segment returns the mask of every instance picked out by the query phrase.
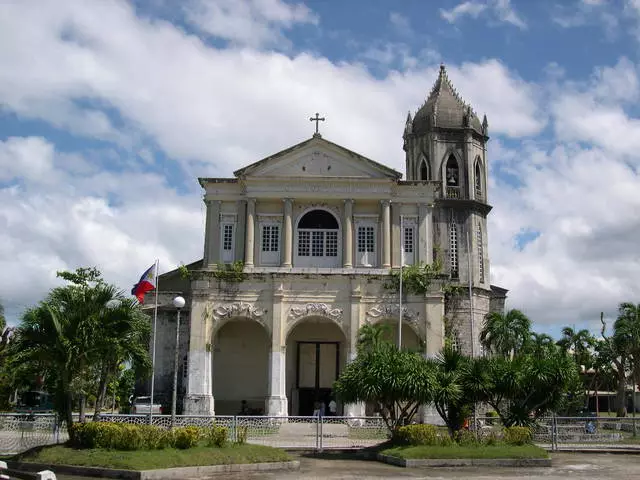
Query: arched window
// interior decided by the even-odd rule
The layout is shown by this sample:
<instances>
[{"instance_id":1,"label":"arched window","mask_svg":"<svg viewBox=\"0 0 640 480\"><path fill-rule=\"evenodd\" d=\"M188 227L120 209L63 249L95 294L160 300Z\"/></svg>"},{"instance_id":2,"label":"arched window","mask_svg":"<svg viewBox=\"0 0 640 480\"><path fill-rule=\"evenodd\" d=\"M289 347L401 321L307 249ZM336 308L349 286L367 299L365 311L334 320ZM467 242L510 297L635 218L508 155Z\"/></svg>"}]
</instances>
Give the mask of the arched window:
<instances>
[{"instance_id":1,"label":"arched window","mask_svg":"<svg viewBox=\"0 0 640 480\"><path fill-rule=\"evenodd\" d=\"M447 187L459 187L460 183L458 163L453 154L451 154L447 162L446 167L446 183Z\"/></svg>"},{"instance_id":2,"label":"arched window","mask_svg":"<svg viewBox=\"0 0 640 480\"><path fill-rule=\"evenodd\" d=\"M482 176L482 170L480 166L480 160L477 158L475 166L475 197L479 199L483 199Z\"/></svg>"},{"instance_id":3,"label":"arched window","mask_svg":"<svg viewBox=\"0 0 640 480\"><path fill-rule=\"evenodd\" d=\"M446 198L460 198L460 172L457 161L453 154L451 154L448 159L445 168Z\"/></svg>"},{"instance_id":4,"label":"arched window","mask_svg":"<svg viewBox=\"0 0 640 480\"><path fill-rule=\"evenodd\" d=\"M485 272L484 271L484 260L483 249L482 232L482 228L480 224L478 224L476 232L477 249L479 269L479 279L480 283L484 283Z\"/></svg>"},{"instance_id":5,"label":"arched window","mask_svg":"<svg viewBox=\"0 0 640 480\"><path fill-rule=\"evenodd\" d=\"M458 262L458 226L455 221L455 217L452 215L449 225L449 252L450 274L452 278L458 278L459 273Z\"/></svg>"},{"instance_id":6,"label":"arched window","mask_svg":"<svg viewBox=\"0 0 640 480\"><path fill-rule=\"evenodd\" d=\"M423 158L420 164L419 178L423 181L428 181L429 179L429 167L426 158Z\"/></svg>"},{"instance_id":7,"label":"arched window","mask_svg":"<svg viewBox=\"0 0 640 480\"><path fill-rule=\"evenodd\" d=\"M296 265L306 267L338 267L340 261L338 253L339 243L339 225L337 220L330 212L323 210L313 210L306 213L298 222L297 235L297 246Z\"/></svg>"}]
</instances>

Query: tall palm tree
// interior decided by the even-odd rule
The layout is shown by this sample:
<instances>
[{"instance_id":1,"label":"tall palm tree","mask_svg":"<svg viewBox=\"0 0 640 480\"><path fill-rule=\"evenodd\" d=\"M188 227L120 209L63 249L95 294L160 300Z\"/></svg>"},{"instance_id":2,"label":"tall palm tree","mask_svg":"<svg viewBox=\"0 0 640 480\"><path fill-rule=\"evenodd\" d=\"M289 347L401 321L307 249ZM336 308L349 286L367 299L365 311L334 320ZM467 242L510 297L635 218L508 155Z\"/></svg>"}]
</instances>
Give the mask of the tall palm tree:
<instances>
[{"instance_id":1,"label":"tall palm tree","mask_svg":"<svg viewBox=\"0 0 640 480\"><path fill-rule=\"evenodd\" d=\"M627 358L629 364L626 365L631 373L633 386L632 393L635 407L635 393L637 373L640 368L640 304L636 305L632 303L625 302L619 305L619 314L614 324L613 345L618 353ZM622 403L626 401L625 392L628 377L621 386L619 384L618 395L618 402Z\"/></svg>"},{"instance_id":2,"label":"tall palm tree","mask_svg":"<svg viewBox=\"0 0 640 480\"><path fill-rule=\"evenodd\" d=\"M522 350L529 340L530 335L531 321L524 313L516 309L512 309L505 314L498 312L490 312L485 318L482 330L480 334L480 340L486 350L503 357L510 357Z\"/></svg>"},{"instance_id":3,"label":"tall palm tree","mask_svg":"<svg viewBox=\"0 0 640 480\"><path fill-rule=\"evenodd\" d=\"M577 331L572 328L567 326L562 329L562 338L556 343L560 346L571 353L577 365L583 365L588 369L593 362L593 358L592 352L595 346L595 339L588 329L582 329Z\"/></svg>"},{"instance_id":4,"label":"tall palm tree","mask_svg":"<svg viewBox=\"0 0 640 480\"><path fill-rule=\"evenodd\" d=\"M531 332L529 340L526 345L525 351L539 357L546 357L555 352L558 348L554 340L550 335L542 333Z\"/></svg>"},{"instance_id":5,"label":"tall palm tree","mask_svg":"<svg viewBox=\"0 0 640 480\"><path fill-rule=\"evenodd\" d=\"M12 329L11 327L7 327L4 312L4 307L0 302L0 354L5 349L8 344L9 340L9 336L11 335Z\"/></svg>"},{"instance_id":6,"label":"tall palm tree","mask_svg":"<svg viewBox=\"0 0 640 480\"><path fill-rule=\"evenodd\" d=\"M104 288L113 298L107 302L108 308L103 310L96 334L101 340L96 348L96 356L95 361L98 372L98 384L94 417L96 421L104 404L108 382L117 375L120 365L126 362L132 364L138 372L145 372L150 366L150 360L148 351L150 328L149 316L145 315L136 301L129 298L125 298L123 293L118 291L113 286L105 286Z\"/></svg>"}]
</instances>

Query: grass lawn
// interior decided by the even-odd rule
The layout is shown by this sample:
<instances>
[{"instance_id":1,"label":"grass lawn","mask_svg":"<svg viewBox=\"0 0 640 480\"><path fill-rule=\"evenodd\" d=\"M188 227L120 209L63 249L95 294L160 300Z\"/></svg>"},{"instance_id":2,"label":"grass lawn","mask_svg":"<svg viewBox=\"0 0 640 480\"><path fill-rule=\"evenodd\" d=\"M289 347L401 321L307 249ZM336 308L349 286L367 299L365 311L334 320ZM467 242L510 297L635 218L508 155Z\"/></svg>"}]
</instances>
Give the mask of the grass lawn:
<instances>
[{"instance_id":1,"label":"grass lawn","mask_svg":"<svg viewBox=\"0 0 640 480\"><path fill-rule=\"evenodd\" d=\"M176 467L231 464L255 463L289 461L290 457L282 450L270 447L258 445L245 444L243 445L234 445L222 448L208 447L203 446L185 450L173 449L130 451L121 451L101 449L75 449L61 445L45 447L40 450L14 456L11 460L15 461L48 464L54 465L58 464L97 467L132 470L147 470Z\"/></svg>"},{"instance_id":2,"label":"grass lawn","mask_svg":"<svg viewBox=\"0 0 640 480\"><path fill-rule=\"evenodd\" d=\"M426 446L400 446L387 449L380 451L381 454L407 459L500 459L523 458L548 458L548 454L545 450L534 445L515 446L507 445L483 446Z\"/></svg>"}]
</instances>

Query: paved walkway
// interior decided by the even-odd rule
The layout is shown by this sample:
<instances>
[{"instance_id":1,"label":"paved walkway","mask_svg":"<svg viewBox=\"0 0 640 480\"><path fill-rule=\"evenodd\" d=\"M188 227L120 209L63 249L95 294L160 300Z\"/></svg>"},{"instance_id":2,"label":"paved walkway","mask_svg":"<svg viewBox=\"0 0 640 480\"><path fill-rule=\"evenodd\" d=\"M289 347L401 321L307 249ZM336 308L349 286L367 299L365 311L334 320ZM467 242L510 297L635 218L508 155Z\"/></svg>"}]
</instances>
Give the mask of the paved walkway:
<instances>
[{"instance_id":1,"label":"paved walkway","mask_svg":"<svg viewBox=\"0 0 640 480\"><path fill-rule=\"evenodd\" d=\"M625 479L640 478L640 455L557 453L553 457L554 466L550 468L484 468L478 467L456 468L438 468L408 469L386 465L377 462L349 459L337 454L325 456L321 458L301 457L301 468L300 472L260 474L224 477L229 479L270 480L316 479L329 480L353 480L376 479L402 480L411 479L434 479L485 480L499 479L504 480L525 478L529 480L562 480Z\"/></svg>"}]
</instances>

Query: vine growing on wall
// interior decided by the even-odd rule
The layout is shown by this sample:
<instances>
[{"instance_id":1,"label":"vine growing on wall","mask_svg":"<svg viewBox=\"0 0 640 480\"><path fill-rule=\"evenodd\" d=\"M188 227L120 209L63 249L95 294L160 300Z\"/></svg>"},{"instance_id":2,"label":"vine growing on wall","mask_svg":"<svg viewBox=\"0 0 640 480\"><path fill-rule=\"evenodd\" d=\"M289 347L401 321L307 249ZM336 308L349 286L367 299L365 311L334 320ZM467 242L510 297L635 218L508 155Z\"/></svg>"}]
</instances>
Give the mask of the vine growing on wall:
<instances>
[{"instance_id":1,"label":"vine growing on wall","mask_svg":"<svg viewBox=\"0 0 640 480\"><path fill-rule=\"evenodd\" d=\"M384 284L386 289L399 293L400 285L400 275L402 274L403 291L412 294L424 294L428 292L434 280L442 278L442 263L436 258L431 264L427 264L421 263L408 266L402 268L402 273L398 270L391 271L389 279Z\"/></svg>"},{"instance_id":2,"label":"vine growing on wall","mask_svg":"<svg viewBox=\"0 0 640 480\"><path fill-rule=\"evenodd\" d=\"M209 273L216 279L230 283L240 283L244 281L246 277L244 270L244 262L240 261L234 261L236 262L226 264L222 263L217 263L215 270Z\"/></svg>"}]
</instances>

